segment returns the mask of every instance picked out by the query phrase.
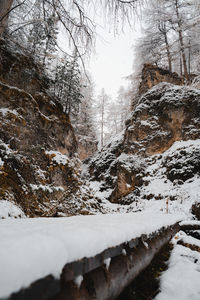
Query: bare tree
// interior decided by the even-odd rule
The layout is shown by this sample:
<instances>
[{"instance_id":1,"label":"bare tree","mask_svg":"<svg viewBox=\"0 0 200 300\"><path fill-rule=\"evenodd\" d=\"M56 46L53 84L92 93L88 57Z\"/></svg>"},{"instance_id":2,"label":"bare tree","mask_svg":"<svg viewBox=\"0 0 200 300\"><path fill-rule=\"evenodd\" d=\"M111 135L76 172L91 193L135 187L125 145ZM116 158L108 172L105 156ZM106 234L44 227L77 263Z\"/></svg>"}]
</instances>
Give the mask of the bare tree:
<instances>
[{"instance_id":1,"label":"bare tree","mask_svg":"<svg viewBox=\"0 0 200 300\"><path fill-rule=\"evenodd\" d=\"M14 32L20 28L33 24L37 22L46 22L46 6L49 6L54 11L55 17L60 23L64 28L69 41L73 44L73 48L75 48L79 56L87 49L89 49L91 44L94 39L95 25L93 20L91 20L88 14L88 6L94 6L99 5L99 8L103 9L105 13L113 17L113 21L115 22L118 16L122 20L129 20L136 8L137 3L140 3L144 0L129 0L125 1L121 0L103 0L99 1L95 0L92 1L88 0L84 1L78 0L42 0L40 1L43 12L43 19L38 20L33 18L31 20L29 17L31 8L36 5L38 1L32 0L1 0L0 3L0 18L0 26L1 30L0 33L2 34L5 29L5 25L9 16L11 11L13 12L19 6L26 4L28 8L28 13L23 17L19 20L19 24L10 24L11 29L11 33L13 32L12 27L14 28ZM83 50L81 53L81 48Z\"/></svg>"},{"instance_id":2,"label":"bare tree","mask_svg":"<svg viewBox=\"0 0 200 300\"><path fill-rule=\"evenodd\" d=\"M1 37L4 31L7 24L9 13L10 12L13 1L14 0L1 0L0 3L0 37Z\"/></svg>"},{"instance_id":3,"label":"bare tree","mask_svg":"<svg viewBox=\"0 0 200 300\"><path fill-rule=\"evenodd\" d=\"M182 56L183 66L184 70L184 74L187 81L189 81L189 77L187 65L185 51L185 46L183 40L183 35L182 20L179 11L179 0L174 0L175 9L177 20L177 27L179 38L180 45L180 49Z\"/></svg>"},{"instance_id":4,"label":"bare tree","mask_svg":"<svg viewBox=\"0 0 200 300\"><path fill-rule=\"evenodd\" d=\"M172 72L172 60L170 48L168 37L168 33L169 29L167 29L166 23L161 21L160 22L158 25L158 28L161 34L163 35L166 49L167 54L168 62L169 71Z\"/></svg>"},{"instance_id":5,"label":"bare tree","mask_svg":"<svg viewBox=\"0 0 200 300\"><path fill-rule=\"evenodd\" d=\"M198 64L193 62L198 60L198 53L200 53L200 45L198 36L200 32L200 9L199 2L195 0L150 0L144 10L144 21L143 21L145 30L143 36L139 39L137 44L135 47L137 58L141 65L148 62L166 68L167 64L170 71L174 70L179 73L179 66L180 68L180 75L184 74L187 83L189 80L189 73L193 70L197 70Z\"/></svg>"},{"instance_id":6,"label":"bare tree","mask_svg":"<svg viewBox=\"0 0 200 300\"><path fill-rule=\"evenodd\" d=\"M105 141L104 139L105 135L106 120L107 112L108 105L110 97L106 94L105 89L103 88L100 93L97 100L98 100L98 102L96 106L96 112L97 124L99 125L100 129L100 148L102 149L104 145Z\"/></svg>"}]
</instances>

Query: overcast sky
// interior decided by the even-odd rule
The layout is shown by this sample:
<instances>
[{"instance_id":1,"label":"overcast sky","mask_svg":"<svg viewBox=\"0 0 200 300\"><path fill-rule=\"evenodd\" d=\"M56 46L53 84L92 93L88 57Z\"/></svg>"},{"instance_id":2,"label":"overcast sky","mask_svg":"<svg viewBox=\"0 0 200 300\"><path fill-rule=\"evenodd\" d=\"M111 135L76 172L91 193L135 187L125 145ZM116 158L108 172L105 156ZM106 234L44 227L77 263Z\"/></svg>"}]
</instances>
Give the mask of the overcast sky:
<instances>
[{"instance_id":1,"label":"overcast sky","mask_svg":"<svg viewBox=\"0 0 200 300\"><path fill-rule=\"evenodd\" d=\"M96 94L98 94L102 88L105 88L107 94L108 94L115 98L119 89L121 85L126 86L129 82L123 78L132 73L133 69L133 54L134 56L133 46L137 38L140 34L140 30L139 25L135 24L135 29L131 29L128 25L124 28L123 32L115 36L113 32L109 32L109 29L105 27L99 27L98 32L101 37L97 36L96 47L96 55L94 54L92 55L89 66L89 70L95 83L96 87Z\"/></svg>"},{"instance_id":2,"label":"overcast sky","mask_svg":"<svg viewBox=\"0 0 200 300\"><path fill-rule=\"evenodd\" d=\"M98 95L103 87L107 94L114 98L117 96L117 92L121 86L128 86L129 81L124 78L133 73L133 66L134 52L133 47L136 40L141 34L141 30L136 16L133 20L133 29L128 25L124 24L123 31L120 31L120 18L118 21L119 26L117 34L114 34L115 29L113 22L106 21L103 13L93 8L88 11L89 17L95 22L96 28L96 42L95 53L92 54L90 59L86 64L86 70L88 70L91 75L92 79L95 84L95 94ZM62 49L68 49L68 43L65 38L65 32L61 30L59 40Z\"/></svg>"}]
</instances>

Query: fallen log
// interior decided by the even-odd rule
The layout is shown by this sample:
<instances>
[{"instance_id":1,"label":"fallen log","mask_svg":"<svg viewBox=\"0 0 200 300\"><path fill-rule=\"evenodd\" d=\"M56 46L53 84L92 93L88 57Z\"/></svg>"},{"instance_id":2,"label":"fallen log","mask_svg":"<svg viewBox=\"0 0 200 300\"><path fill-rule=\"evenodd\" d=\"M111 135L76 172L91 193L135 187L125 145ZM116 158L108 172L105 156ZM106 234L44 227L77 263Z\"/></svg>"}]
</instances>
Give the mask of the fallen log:
<instances>
[{"instance_id":1,"label":"fallen log","mask_svg":"<svg viewBox=\"0 0 200 300\"><path fill-rule=\"evenodd\" d=\"M32 300L44 300L49 299L53 300L94 299L102 300L109 299L115 299L137 276L141 272L147 267L155 256L164 245L168 243L171 238L178 232L180 228L178 223L164 228L164 227L150 235L143 235L130 241L105 250L101 253L93 257L80 259L82 260L69 263L64 266L61 276L59 280L50 275L33 283L30 287L13 294L7 299L12 300L23 300L27 299Z\"/></svg>"}]
</instances>

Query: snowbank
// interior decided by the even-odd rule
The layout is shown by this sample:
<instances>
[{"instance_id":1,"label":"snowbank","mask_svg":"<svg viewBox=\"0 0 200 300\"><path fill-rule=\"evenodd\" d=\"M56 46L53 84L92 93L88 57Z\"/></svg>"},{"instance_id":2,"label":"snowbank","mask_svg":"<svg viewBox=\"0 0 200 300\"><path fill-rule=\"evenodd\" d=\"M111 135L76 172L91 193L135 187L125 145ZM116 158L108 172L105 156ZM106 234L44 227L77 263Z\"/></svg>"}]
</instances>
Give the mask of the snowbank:
<instances>
[{"instance_id":1,"label":"snowbank","mask_svg":"<svg viewBox=\"0 0 200 300\"><path fill-rule=\"evenodd\" d=\"M0 203L0 219L13 218L25 218L25 215L21 209L9 201L5 200L1 200Z\"/></svg>"},{"instance_id":2,"label":"snowbank","mask_svg":"<svg viewBox=\"0 0 200 300\"><path fill-rule=\"evenodd\" d=\"M174 239L175 246L170 257L168 269L165 271L161 277L161 292L157 295L156 300L167 300L171 299L182 300L189 300L187 299L196 300L200 300L200 253L196 251L192 251L191 249L184 247L180 245L176 245L176 242L180 239L186 243L193 244L199 246L199 242L196 238L189 237L183 232L177 233L177 240Z\"/></svg>"}]
</instances>

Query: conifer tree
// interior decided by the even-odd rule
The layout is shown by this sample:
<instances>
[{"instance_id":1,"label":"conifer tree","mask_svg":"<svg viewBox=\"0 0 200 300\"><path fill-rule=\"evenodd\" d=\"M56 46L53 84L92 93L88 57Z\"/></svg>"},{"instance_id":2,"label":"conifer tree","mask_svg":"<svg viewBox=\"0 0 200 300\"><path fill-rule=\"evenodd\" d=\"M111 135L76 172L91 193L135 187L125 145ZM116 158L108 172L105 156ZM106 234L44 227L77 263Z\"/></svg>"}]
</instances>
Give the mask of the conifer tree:
<instances>
[{"instance_id":1,"label":"conifer tree","mask_svg":"<svg viewBox=\"0 0 200 300\"><path fill-rule=\"evenodd\" d=\"M57 100L62 104L64 112L68 114L72 114L76 115L78 112L82 97L81 90L82 86L81 83L80 72L78 63L78 59L76 55L75 54L72 60L71 60L65 56L65 58L56 66L54 79L53 82L53 88L52 86L53 93Z\"/></svg>"}]
</instances>

